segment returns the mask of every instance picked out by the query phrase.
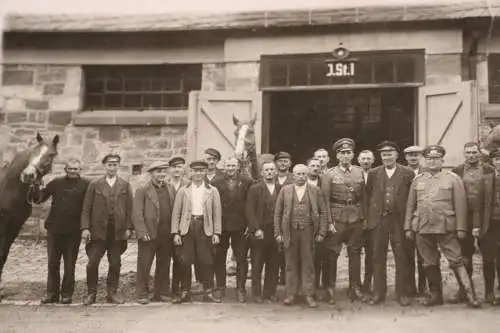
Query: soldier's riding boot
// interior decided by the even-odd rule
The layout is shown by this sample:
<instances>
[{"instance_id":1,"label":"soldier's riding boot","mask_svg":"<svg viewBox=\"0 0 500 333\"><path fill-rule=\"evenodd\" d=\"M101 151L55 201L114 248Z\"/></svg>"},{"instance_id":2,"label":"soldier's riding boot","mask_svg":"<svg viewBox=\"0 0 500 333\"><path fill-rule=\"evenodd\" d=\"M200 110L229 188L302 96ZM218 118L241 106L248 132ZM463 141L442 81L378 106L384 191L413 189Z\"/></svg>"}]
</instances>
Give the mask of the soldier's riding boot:
<instances>
[{"instance_id":1,"label":"soldier's riding boot","mask_svg":"<svg viewBox=\"0 0 500 333\"><path fill-rule=\"evenodd\" d=\"M328 278L329 278L327 291L328 293L328 304L333 305L336 303L335 296L335 291L337 275L337 261L338 255L336 254L331 254L331 258L329 260L329 271Z\"/></svg>"},{"instance_id":2,"label":"soldier's riding boot","mask_svg":"<svg viewBox=\"0 0 500 333\"><path fill-rule=\"evenodd\" d=\"M349 297L352 301L359 300L365 303L366 299L365 295L361 291L361 287L360 266L361 262L360 255L359 251L349 250L348 248L349 256L349 264L348 262L349 270Z\"/></svg>"},{"instance_id":3,"label":"soldier's riding boot","mask_svg":"<svg viewBox=\"0 0 500 333\"><path fill-rule=\"evenodd\" d=\"M441 272L439 266L430 266L425 268L425 273L428 281L429 287L429 293L426 298L423 302L423 305L428 307L432 306L443 305L442 288L442 279Z\"/></svg>"},{"instance_id":4,"label":"soldier's riding boot","mask_svg":"<svg viewBox=\"0 0 500 333\"><path fill-rule=\"evenodd\" d=\"M474 308L480 308L480 303L477 298L476 295L471 277L463 265L453 269L458 282L464 292L466 298L467 306Z\"/></svg>"},{"instance_id":5,"label":"soldier's riding boot","mask_svg":"<svg viewBox=\"0 0 500 333\"><path fill-rule=\"evenodd\" d=\"M497 305L497 303L494 290L495 270L495 263L494 261L492 262L483 262L483 275L484 279L485 297L485 302L492 305Z\"/></svg>"}]
</instances>

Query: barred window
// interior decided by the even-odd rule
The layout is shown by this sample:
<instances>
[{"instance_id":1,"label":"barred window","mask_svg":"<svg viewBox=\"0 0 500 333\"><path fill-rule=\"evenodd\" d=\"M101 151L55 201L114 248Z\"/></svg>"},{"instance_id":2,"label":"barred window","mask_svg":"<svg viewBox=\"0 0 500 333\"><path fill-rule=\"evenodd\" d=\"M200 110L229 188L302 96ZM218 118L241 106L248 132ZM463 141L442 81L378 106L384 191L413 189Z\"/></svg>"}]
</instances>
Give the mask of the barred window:
<instances>
[{"instance_id":1,"label":"barred window","mask_svg":"<svg viewBox=\"0 0 500 333\"><path fill-rule=\"evenodd\" d=\"M187 109L188 105L188 96L190 91L201 90L202 64L184 64L180 65L100 65L84 66L85 87L84 110L154 110Z\"/></svg>"}]
</instances>

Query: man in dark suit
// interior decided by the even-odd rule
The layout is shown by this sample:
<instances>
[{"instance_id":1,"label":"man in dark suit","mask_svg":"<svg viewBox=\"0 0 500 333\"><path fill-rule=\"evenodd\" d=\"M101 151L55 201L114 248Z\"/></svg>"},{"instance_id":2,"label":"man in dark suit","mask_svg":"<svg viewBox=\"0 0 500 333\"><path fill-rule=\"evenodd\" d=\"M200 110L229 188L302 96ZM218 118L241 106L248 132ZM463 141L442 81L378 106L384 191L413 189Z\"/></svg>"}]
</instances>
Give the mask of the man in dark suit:
<instances>
[{"instance_id":1,"label":"man in dark suit","mask_svg":"<svg viewBox=\"0 0 500 333\"><path fill-rule=\"evenodd\" d=\"M216 250L215 260L214 264L217 287L221 292L221 296L224 296L226 287L226 261L228 249L230 244L236 259L237 267L237 272L236 276L237 286L236 295L239 302L245 302L245 285L247 270L247 265L245 241L245 231L248 225L246 217L244 213L245 209L248 191L253 181L252 179L238 173L239 162L234 156L225 160L224 164L225 170L225 174L214 181L213 184L218 190L221 198L222 212L222 228L221 241Z\"/></svg>"},{"instance_id":2,"label":"man in dark suit","mask_svg":"<svg viewBox=\"0 0 500 333\"><path fill-rule=\"evenodd\" d=\"M261 169L262 180L258 183L251 186L248 193L246 208L246 214L248 222L248 231L252 238L252 249L251 253L252 261L252 293L253 301L257 303L261 303L265 300L277 301L276 295L278 279L278 247L273 234L273 222L276 203L278 195L278 187L276 183L276 167L273 161L267 161L262 164ZM262 291L262 271L265 265L264 287Z\"/></svg>"},{"instance_id":3,"label":"man in dark suit","mask_svg":"<svg viewBox=\"0 0 500 333\"><path fill-rule=\"evenodd\" d=\"M364 277L362 285L362 290L365 294L370 295L372 290L373 268L373 255L372 251L373 247L371 240L370 234L369 230L367 230L365 225L363 232L362 239L364 255ZM364 150L359 153L358 158L358 162L363 170L363 174L365 186L368 178L368 172L372 167L375 161L374 153L370 150Z\"/></svg>"},{"instance_id":4,"label":"man in dark suit","mask_svg":"<svg viewBox=\"0 0 500 333\"><path fill-rule=\"evenodd\" d=\"M315 242L322 242L326 234L326 208L319 188L307 184L308 166L299 163L293 170L295 183L286 186L281 189L276 204L274 220L274 234L277 242L284 245L286 261L286 292L287 296L284 302L285 306L294 304L299 291L303 291L305 303L312 308L318 306L314 300L314 265L313 250Z\"/></svg>"},{"instance_id":5,"label":"man in dark suit","mask_svg":"<svg viewBox=\"0 0 500 333\"><path fill-rule=\"evenodd\" d=\"M472 276L473 270L472 258L474 253L474 238L472 234L473 225L480 225L482 217L481 197L483 182L483 175L487 173L492 173L495 169L487 164L481 162L481 153L479 144L476 142L469 142L464 145L464 155L465 159L464 163L451 170L460 177L464 184L467 200L467 233L465 238L459 240L462 254L466 260L465 266L469 275ZM468 301L464 289L459 286L458 292L450 301L450 303L462 303Z\"/></svg>"},{"instance_id":6,"label":"man in dark suit","mask_svg":"<svg viewBox=\"0 0 500 333\"><path fill-rule=\"evenodd\" d=\"M412 239L405 238L404 243L405 247L405 251L409 259L409 272L408 276L409 280L407 284L408 292L408 296L413 297L417 295L424 296L427 291L427 281L421 255L417 252L415 241ZM413 171L415 177L423 172L422 163L421 165L423 148L418 146L410 146L404 149L405 158L408 168ZM415 271L416 271L415 266L417 267L418 277L418 286L416 286Z\"/></svg>"},{"instance_id":7,"label":"man in dark suit","mask_svg":"<svg viewBox=\"0 0 500 333\"><path fill-rule=\"evenodd\" d=\"M132 190L130 184L116 175L122 158L116 154L107 154L102 161L106 171L106 175L92 182L86 193L82 209L81 223L82 237L86 243L86 251L89 258L87 266L87 283L88 293L84 300L85 305L93 304L96 299L98 276L98 268L103 255L107 252L109 267L107 285L108 292L107 301L111 303L120 304L124 302L122 298L117 295L117 290L119 282L121 263L121 256L127 247L127 242L133 229L132 217L133 201Z\"/></svg>"},{"instance_id":8,"label":"man in dark suit","mask_svg":"<svg viewBox=\"0 0 500 333\"><path fill-rule=\"evenodd\" d=\"M134 204L133 221L138 240L137 275L137 301L141 304L149 303L148 287L151 267L154 258L156 257L156 267L154 281L154 291L153 300L164 302L170 301L170 264L172 256L173 246L171 231L171 220L175 194L175 188L166 182L168 163L159 161L152 163L148 170L152 179L137 189L134 198Z\"/></svg>"},{"instance_id":9,"label":"man in dark suit","mask_svg":"<svg viewBox=\"0 0 500 333\"><path fill-rule=\"evenodd\" d=\"M475 220L472 232L474 237L478 239L478 243L482 256L483 261L484 295L485 302L497 306L499 302L496 298L494 289L495 273L495 260L500 254L500 149L496 148L491 151L489 155L494 166L493 170L486 170L483 176L483 182L480 207L482 207L482 214L483 218L479 221Z\"/></svg>"},{"instance_id":10,"label":"man in dark suit","mask_svg":"<svg viewBox=\"0 0 500 333\"><path fill-rule=\"evenodd\" d=\"M406 294L405 285L408 280L407 276L409 267L404 245L404 221L409 191L414 175L409 169L397 163L398 153L398 146L392 141L383 141L378 147L383 165L369 171L366 189L368 213L367 218L367 227L372 238L374 278L374 296L370 303L373 305L382 303L385 299L387 287L387 253L389 241L395 258L396 266L396 293L398 301L403 307L409 305L410 300Z\"/></svg>"}]
</instances>

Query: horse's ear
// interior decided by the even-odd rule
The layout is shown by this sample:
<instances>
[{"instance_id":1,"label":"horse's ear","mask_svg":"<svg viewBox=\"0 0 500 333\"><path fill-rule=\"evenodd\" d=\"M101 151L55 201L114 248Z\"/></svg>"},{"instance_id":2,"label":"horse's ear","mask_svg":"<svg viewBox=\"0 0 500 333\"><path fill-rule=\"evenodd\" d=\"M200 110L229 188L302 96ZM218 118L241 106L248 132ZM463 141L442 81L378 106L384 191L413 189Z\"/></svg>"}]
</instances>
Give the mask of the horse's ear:
<instances>
[{"instance_id":1,"label":"horse's ear","mask_svg":"<svg viewBox=\"0 0 500 333\"><path fill-rule=\"evenodd\" d=\"M257 119L257 115L254 113L250 121L250 123L253 127L254 126Z\"/></svg>"},{"instance_id":2,"label":"horse's ear","mask_svg":"<svg viewBox=\"0 0 500 333\"><path fill-rule=\"evenodd\" d=\"M54 148L57 148L57 146L59 142L60 138L59 135L55 135L53 139L52 145L53 143Z\"/></svg>"},{"instance_id":3,"label":"horse's ear","mask_svg":"<svg viewBox=\"0 0 500 333\"><path fill-rule=\"evenodd\" d=\"M43 141L43 137L39 134L41 133L37 132L36 139L39 144L41 144Z\"/></svg>"},{"instance_id":4,"label":"horse's ear","mask_svg":"<svg viewBox=\"0 0 500 333\"><path fill-rule=\"evenodd\" d=\"M233 113L233 124L236 126L238 126L240 122Z\"/></svg>"}]
</instances>

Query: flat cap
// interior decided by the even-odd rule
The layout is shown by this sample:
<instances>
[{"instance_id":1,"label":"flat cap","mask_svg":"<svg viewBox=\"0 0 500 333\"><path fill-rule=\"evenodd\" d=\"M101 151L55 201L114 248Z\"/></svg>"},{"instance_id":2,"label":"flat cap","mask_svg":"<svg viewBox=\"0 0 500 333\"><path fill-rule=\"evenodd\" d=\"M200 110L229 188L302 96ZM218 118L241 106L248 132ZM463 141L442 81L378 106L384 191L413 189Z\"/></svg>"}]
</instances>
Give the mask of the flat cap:
<instances>
[{"instance_id":1,"label":"flat cap","mask_svg":"<svg viewBox=\"0 0 500 333\"><path fill-rule=\"evenodd\" d=\"M426 147L425 147L423 151L424 158L425 157L444 157L446 153L446 152L445 148L439 145L430 145Z\"/></svg>"},{"instance_id":2,"label":"flat cap","mask_svg":"<svg viewBox=\"0 0 500 333\"><path fill-rule=\"evenodd\" d=\"M399 147L398 146L395 142L387 140L385 140L378 144L377 149L377 150L381 152L384 151L399 151Z\"/></svg>"},{"instance_id":3,"label":"flat cap","mask_svg":"<svg viewBox=\"0 0 500 333\"><path fill-rule=\"evenodd\" d=\"M349 150L354 150L355 146L354 140L353 140L349 138L344 138L337 140L333 145L333 149L335 152Z\"/></svg>"},{"instance_id":4,"label":"flat cap","mask_svg":"<svg viewBox=\"0 0 500 333\"><path fill-rule=\"evenodd\" d=\"M151 163L151 164L147 170L149 172L150 172L157 169L166 169L169 167L169 163L165 161L155 161Z\"/></svg>"},{"instance_id":5,"label":"flat cap","mask_svg":"<svg viewBox=\"0 0 500 333\"><path fill-rule=\"evenodd\" d=\"M422 147L414 145L415 146L410 146L404 149L404 153L422 153L423 149Z\"/></svg>"},{"instance_id":6,"label":"flat cap","mask_svg":"<svg viewBox=\"0 0 500 333\"><path fill-rule=\"evenodd\" d=\"M276 160L283 159L290 159L291 161L291 155L287 152L278 152L280 153L276 154Z\"/></svg>"},{"instance_id":7,"label":"flat cap","mask_svg":"<svg viewBox=\"0 0 500 333\"><path fill-rule=\"evenodd\" d=\"M489 157L491 158L500 157L500 148L495 148L489 152Z\"/></svg>"},{"instance_id":8,"label":"flat cap","mask_svg":"<svg viewBox=\"0 0 500 333\"><path fill-rule=\"evenodd\" d=\"M206 154L210 155L214 157L218 160L221 160L221 154L217 149L213 148L208 148L203 152Z\"/></svg>"},{"instance_id":9,"label":"flat cap","mask_svg":"<svg viewBox=\"0 0 500 333\"><path fill-rule=\"evenodd\" d=\"M196 161L192 161L189 166L193 169L207 169L209 164L202 160L194 160Z\"/></svg>"},{"instance_id":10,"label":"flat cap","mask_svg":"<svg viewBox=\"0 0 500 333\"><path fill-rule=\"evenodd\" d=\"M110 153L106 155L105 155L102 160L102 164L103 164L107 163L108 160L113 159L117 160L119 164L121 161L121 156L118 154L114 153Z\"/></svg>"},{"instance_id":11,"label":"flat cap","mask_svg":"<svg viewBox=\"0 0 500 333\"><path fill-rule=\"evenodd\" d=\"M170 159L168 163L170 167L173 167L179 164L185 164L186 162L187 161L183 158L178 156L176 157L172 157L174 158Z\"/></svg>"}]
</instances>

